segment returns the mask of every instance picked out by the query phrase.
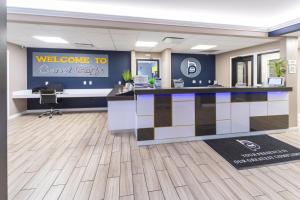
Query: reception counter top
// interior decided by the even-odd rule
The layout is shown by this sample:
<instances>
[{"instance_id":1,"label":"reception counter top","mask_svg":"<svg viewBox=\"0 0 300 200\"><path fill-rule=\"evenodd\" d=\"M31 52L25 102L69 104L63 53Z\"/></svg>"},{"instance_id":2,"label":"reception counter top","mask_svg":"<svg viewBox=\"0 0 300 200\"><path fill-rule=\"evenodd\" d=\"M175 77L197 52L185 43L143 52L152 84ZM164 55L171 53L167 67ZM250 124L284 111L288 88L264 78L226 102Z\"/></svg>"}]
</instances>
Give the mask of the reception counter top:
<instances>
[{"instance_id":1,"label":"reception counter top","mask_svg":"<svg viewBox=\"0 0 300 200\"><path fill-rule=\"evenodd\" d=\"M186 87L184 88L163 88L159 89L155 88L137 88L134 90L135 94L171 94L190 93L208 93L229 92L258 92L279 91L292 91L292 87Z\"/></svg>"},{"instance_id":2,"label":"reception counter top","mask_svg":"<svg viewBox=\"0 0 300 200\"><path fill-rule=\"evenodd\" d=\"M136 88L132 90L128 90L123 87L116 87L107 95L107 99L108 101L129 100L134 100L134 94L138 95L141 94L176 94L197 93L212 93L233 92L261 92L282 91L292 91L292 87L196 87L174 88Z\"/></svg>"},{"instance_id":3,"label":"reception counter top","mask_svg":"<svg viewBox=\"0 0 300 200\"><path fill-rule=\"evenodd\" d=\"M134 100L134 91L132 90L128 90L123 87L118 87L118 86L114 88L113 88L109 94L107 95L106 99L109 101L115 101L130 100Z\"/></svg>"}]
</instances>

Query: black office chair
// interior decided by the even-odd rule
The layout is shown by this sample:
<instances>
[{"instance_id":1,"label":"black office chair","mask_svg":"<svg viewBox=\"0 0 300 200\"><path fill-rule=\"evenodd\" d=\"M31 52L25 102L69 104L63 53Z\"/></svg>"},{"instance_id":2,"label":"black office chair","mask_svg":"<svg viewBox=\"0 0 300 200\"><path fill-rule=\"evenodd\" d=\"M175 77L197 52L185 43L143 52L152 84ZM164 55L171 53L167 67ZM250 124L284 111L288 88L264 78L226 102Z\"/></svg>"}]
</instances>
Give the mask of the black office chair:
<instances>
[{"instance_id":1,"label":"black office chair","mask_svg":"<svg viewBox=\"0 0 300 200\"><path fill-rule=\"evenodd\" d=\"M42 89L40 92L40 104L43 105L50 105L51 107L51 109L50 110L45 112L40 115L39 116L40 119L43 116L49 116L49 118L52 118L53 115L60 115L62 114L60 110L54 109L57 104L58 104L56 90L52 89Z\"/></svg>"}]
</instances>

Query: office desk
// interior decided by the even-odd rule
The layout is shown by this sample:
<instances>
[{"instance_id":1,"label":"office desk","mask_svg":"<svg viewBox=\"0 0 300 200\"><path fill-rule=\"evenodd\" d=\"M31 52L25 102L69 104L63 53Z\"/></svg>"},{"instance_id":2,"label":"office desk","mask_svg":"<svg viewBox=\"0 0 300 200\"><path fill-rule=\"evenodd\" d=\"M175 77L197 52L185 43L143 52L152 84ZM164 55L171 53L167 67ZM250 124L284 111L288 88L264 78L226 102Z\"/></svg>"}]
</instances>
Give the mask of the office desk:
<instances>
[{"instance_id":1,"label":"office desk","mask_svg":"<svg viewBox=\"0 0 300 200\"><path fill-rule=\"evenodd\" d=\"M109 88L107 89L65 89L63 93L58 93L57 96L59 98L75 98L94 97L105 97L113 90ZM13 92L12 98L15 99L29 99L40 98L40 94L32 93L32 90L20 90L22 91L17 91Z\"/></svg>"}]
</instances>

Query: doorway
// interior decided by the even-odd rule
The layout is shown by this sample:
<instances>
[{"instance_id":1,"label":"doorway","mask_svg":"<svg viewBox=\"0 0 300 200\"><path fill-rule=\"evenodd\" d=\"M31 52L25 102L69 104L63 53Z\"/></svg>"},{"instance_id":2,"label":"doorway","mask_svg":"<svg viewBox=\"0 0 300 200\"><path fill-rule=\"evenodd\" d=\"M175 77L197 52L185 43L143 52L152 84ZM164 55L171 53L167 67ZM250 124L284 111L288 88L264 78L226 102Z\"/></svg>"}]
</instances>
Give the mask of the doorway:
<instances>
[{"instance_id":1,"label":"doorway","mask_svg":"<svg viewBox=\"0 0 300 200\"><path fill-rule=\"evenodd\" d=\"M247 56L243 57L237 57L232 59L232 86L240 85L251 86L253 85L253 56Z\"/></svg>"}]
</instances>

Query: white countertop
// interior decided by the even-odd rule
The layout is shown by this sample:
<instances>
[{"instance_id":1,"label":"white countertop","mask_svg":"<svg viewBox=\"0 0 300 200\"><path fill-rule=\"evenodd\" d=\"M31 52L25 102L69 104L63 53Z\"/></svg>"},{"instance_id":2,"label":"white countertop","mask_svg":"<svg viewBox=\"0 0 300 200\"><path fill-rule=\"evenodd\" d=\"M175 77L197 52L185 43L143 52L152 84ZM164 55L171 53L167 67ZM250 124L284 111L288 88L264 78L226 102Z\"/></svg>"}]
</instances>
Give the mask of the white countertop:
<instances>
[{"instance_id":1,"label":"white countertop","mask_svg":"<svg viewBox=\"0 0 300 200\"><path fill-rule=\"evenodd\" d=\"M110 88L106 88L108 89L65 89L63 93L58 93L57 96L59 98L75 98L94 97L105 97L113 90ZM12 98L15 99L36 98L40 98L40 94L34 94L33 95L32 90L19 90L21 91L17 91L13 92Z\"/></svg>"}]
</instances>

